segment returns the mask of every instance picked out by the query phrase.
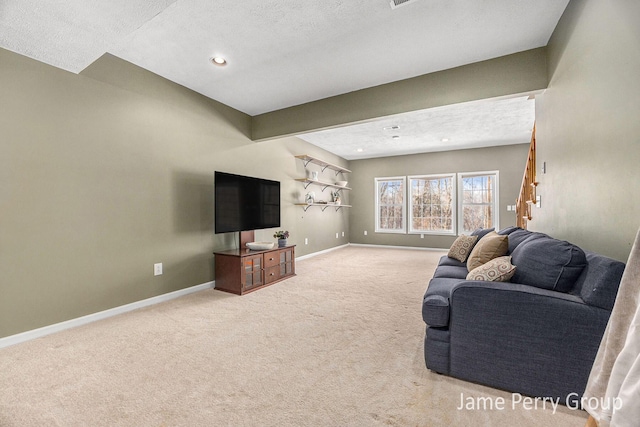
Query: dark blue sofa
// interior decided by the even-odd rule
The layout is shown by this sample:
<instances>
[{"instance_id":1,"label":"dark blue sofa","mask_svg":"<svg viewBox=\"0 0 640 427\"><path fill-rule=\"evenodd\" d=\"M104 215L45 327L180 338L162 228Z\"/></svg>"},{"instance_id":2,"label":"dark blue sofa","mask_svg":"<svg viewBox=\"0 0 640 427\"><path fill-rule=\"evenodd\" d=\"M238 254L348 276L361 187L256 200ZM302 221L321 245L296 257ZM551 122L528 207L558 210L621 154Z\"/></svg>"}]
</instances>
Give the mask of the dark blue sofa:
<instances>
[{"instance_id":1,"label":"dark blue sofa","mask_svg":"<svg viewBox=\"0 0 640 427\"><path fill-rule=\"evenodd\" d=\"M467 265L445 255L440 261L423 299L422 315L427 326L424 347L425 362L428 369L446 375L533 397L547 397L574 406L583 394L591 368L612 309L625 265L621 262L590 252L543 234L510 227L497 233L508 236L509 250L516 272L509 282L467 281Z\"/></svg>"}]
</instances>

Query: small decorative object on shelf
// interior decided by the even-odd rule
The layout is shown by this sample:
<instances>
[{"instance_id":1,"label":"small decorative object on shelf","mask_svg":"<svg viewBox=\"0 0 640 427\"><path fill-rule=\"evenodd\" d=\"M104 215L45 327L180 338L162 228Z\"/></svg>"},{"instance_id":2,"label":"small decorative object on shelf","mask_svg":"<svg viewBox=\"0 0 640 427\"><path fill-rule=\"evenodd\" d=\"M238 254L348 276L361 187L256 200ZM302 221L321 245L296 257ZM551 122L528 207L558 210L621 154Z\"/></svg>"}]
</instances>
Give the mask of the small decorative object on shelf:
<instances>
[{"instance_id":1,"label":"small decorative object on shelf","mask_svg":"<svg viewBox=\"0 0 640 427\"><path fill-rule=\"evenodd\" d=\"M333 203L336 205L340 205L341 203L341 199L339 191L334 191L336 192L332 192L333 199Z\"/></svg>"},{"instance_id":2,"label":"small decorative object on shelf","mask_svg":"<svg viewBox=\"0 0 640 427\"><path fill-rule=\"evenodd\" d=\"M315 193L311 191L312 192L308 192L305 197L305 202L308 204L313 204L314 202L315 197Z\"/></svg>"},{"instance_id":3,"label":"small decorative object on shelf","mask_svg":"<svg viewBox=\"0 0 640 427\"><path fill-rule=\"evenodd\" d=\"M278 247L285 247L287 244L287 240L289 236L289 232L287 231L278 231L274 234L274 238L278 238Z\"/></svg>"}]
</instances>

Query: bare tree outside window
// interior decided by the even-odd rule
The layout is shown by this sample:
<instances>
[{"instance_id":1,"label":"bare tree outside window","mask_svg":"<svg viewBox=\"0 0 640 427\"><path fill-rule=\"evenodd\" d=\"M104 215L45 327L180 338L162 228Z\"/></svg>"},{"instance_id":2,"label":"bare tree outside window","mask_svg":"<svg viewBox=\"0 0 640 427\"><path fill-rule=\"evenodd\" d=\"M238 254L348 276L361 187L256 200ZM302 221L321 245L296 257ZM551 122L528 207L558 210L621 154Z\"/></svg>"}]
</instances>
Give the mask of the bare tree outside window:
<instances>
[{"instance_id":1,"label":"bare tree outside window","mask_svg":"<svg viewBox=\"0 0 640 427\"><path fill-rule=\"evenodd\" d=\"M498 171L488 172L456 173L445 174L375 178L376 191L375 210L375 231L383 233L402 233L447 235L468 234L479 228L498 227L499 218Z\"/></svg>"},{"instance_id":2,"label":"bare tree outside window","mask_svg":"<svg viewBox=\"0 0 640 427\"><path fill-rule=\"evenodd\" d=\"M404 232L405 228L405 177L399 177L397 178L376 178L377 203L376 220L376 232Z\"/></svg>"},{"instance_id":3,"label":"bare tree outside window","mask_svg":"<svg viewBox=\"0 0 640 427\"><path fill-rule=\"evenodd\" d=\"M451 234L455 232L454 228L455 184L455 175L447 175L445 176L430 176L410 177L410 209L411 215L410 232L419 233L428 233L432 232L440 234Z\"/></svg>"},{"instance_id":4,"label":"bare tree outside window","mask_svg":"<svg viewBox=\"0 0 640 427\"><path fill-rule=\"evenodd\" d=\"M497 173L490 174L461 176L461 232L471 232L479 228L488 228L495 227L497 223L497 199L496 195L497 181Z\"/></svg>"}]
</instances>

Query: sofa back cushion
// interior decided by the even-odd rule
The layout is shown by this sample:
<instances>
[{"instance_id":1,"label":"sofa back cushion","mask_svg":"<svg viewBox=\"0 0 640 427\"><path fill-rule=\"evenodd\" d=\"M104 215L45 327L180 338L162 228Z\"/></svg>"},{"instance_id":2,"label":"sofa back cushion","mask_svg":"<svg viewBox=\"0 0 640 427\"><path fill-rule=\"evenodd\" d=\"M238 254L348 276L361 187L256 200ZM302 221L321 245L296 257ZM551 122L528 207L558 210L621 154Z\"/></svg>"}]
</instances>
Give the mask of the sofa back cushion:
<instances>
[{"instance_id":1,"label":"sofa back cushion","mask_svg":"<svg viewBox=\"0 0 640 427\"><path fill-rule=\"evenodd\" d=\"M522 228L515 226L510 226L508 227L507 227L496 232L499 234L502 235L507 235L517 230L521 230Z\"/></svg>"},{"instance_id":2,"label":"sofa back cushion","mask_svg":"<svg viewBox=\"0 0 640 427\"><path fill-rule=\"evenodd\" d=\"M522 229L517 229L508 235L509 244L508 254L512 254L519 245L526 240L531 240L535 238L548 237L548 236L542 233L534 232Z\"/></svg>"},{"instance_id":3,"label":"sofa back cushion","mask_svg":"<svg viewBox=\"0 0 640 427\"><path fill-rule=\"evenodd\" d=\"M488 233L478 241L472 250L467 260L467 268L469 272L483 264L495 258L506 255L508 247L508 236L499 235L494 231Z\"/></svg>"},{"instance_id":4,"label":"sofa back cushion","mask_svg":"<svg viewBox=\"0 0 640 427\"><path fill-rule=\"evenodd\" d=\"M577 282L575 292L589 305L598 307L609 310L612 310L625 267L624 263L607 257L590 252L586 252L588 264Z\"/></svg>"},{"instance_id":5,"label":"sofa back cushion","mask_svg":"<svg viewBox=\"0 0 640 427\"><path fill-rule=\"evenodd\" d=\"M480 239L490 232L495 231L495 228L488 228L484 229L480 228L475 230L471 233L471 236L477 236L479 240Z\"/></svg>"},{"instance_id":6,"label":"sofa back cushion","mask_svg":"<svg viewBox=\"0 0 640 427\"><path fill-rule=\"evenodd\" d=\"M512 253L512 262L516 267L516 271L512 279L513 282L566 293L571 291L587 264L586 256L583 250L571 243L535 233L519 244Z\"/></svg>"}]
</instances>

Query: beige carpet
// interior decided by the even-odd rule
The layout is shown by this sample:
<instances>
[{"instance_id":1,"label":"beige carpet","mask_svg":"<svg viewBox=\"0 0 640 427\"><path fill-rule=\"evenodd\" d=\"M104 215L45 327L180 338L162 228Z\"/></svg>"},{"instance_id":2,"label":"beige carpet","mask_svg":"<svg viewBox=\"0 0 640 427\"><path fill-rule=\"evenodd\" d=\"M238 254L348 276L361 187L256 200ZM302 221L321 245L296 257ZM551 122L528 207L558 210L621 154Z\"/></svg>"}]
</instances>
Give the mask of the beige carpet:
<instances>
[{"instance_id":1,"label":"beige carpet","mask_svg":"<svg viewBox=\"0 0 640 427\"><path fill-rule=\"evenodd\" d=\"M584 427L586 413L562 407L554 414L552 409L525 410L521 406L511 407L511 394L428 372L423 363L424 326L420 312L421 298L441 252L357 247L348 247L298 262L296 277L242 297L213 290L208 290L78 328L0 350L0 426L562 426ZM503 410L457 410L462 395L476 398L507 399Z\"/></svg>"}]
</instances>

